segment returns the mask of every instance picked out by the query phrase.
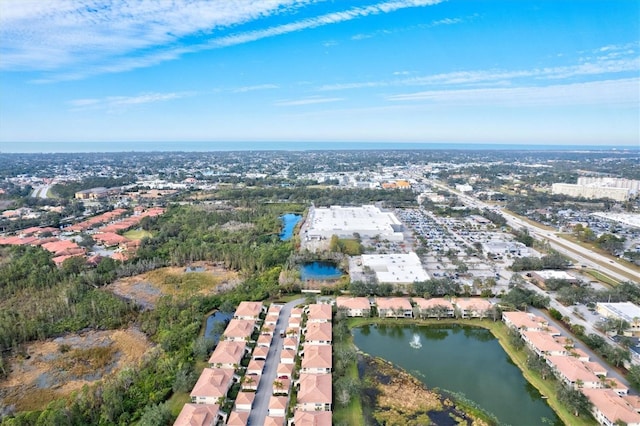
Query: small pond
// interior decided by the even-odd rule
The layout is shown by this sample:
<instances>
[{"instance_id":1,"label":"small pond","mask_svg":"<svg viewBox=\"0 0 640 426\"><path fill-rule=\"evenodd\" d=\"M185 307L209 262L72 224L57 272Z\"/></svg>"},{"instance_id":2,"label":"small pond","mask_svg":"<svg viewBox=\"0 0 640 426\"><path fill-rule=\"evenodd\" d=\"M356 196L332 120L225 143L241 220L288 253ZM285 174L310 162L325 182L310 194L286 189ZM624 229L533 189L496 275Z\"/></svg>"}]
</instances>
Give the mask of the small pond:
<instances>
[{"instance_id":1,"label":"small pond","mask_svg":"<svg viewBox=\"0 0 640 426\"><path fill-rule=\"evenodd\" d=\"M333 280L338 279L344 274L334 263L321 261L314 261L316 262L306 263L300 267L301 281L319 280Z\"/></svg>"},{"instance_id":2,"label":"small pond","mask_svg":"<svg viewBox=\"0 0 640 426\"><path fill-rule=\"evenodd\" d=\"M218 323L228 323L234 315L231 313L217 311L211 315L207 319L205 329L205 338L213 339L216 344L217 344L221 333L216 333L217 328L216 325Z\"/></svg>"},{"instance_id":3,"label":"small pond","mask_svg":"<svg viewBox=\"0 0 640 426\"><path fill-rule=\"evenodd\" d=\"M285 241L292 239L294 229L298 222L302 219L301 215L290 213L280 216L283 223L283 228L280 234L280 240Z\"/></svg>"}]
</instances>

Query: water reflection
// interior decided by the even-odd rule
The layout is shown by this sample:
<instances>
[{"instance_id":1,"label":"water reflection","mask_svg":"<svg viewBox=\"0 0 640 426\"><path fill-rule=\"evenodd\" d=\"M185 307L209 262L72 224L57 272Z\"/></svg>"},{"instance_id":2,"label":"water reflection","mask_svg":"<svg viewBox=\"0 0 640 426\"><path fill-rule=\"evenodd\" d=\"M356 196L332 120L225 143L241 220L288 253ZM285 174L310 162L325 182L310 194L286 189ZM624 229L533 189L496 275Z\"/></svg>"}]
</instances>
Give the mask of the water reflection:
<instances>
[{"instance_id":1,"label":"water reflection","mask_svg":"<svg viewBox=\"0 0 640 426\"><path fill-rule=\"evenodd\" d=\"M380 324L377 328L372 326L366 333L359 328L353 330L354 342L359 349L374 356L383 358L413 373L429 387L436 387L463 394L481 407L497 416L501 424L524 425L543 425L543 419L552 420L552 424L563 425L536 389L525 380L520 370L512 364L499 343L488 330L463 326L415 327ZM414 342L420 342L421 348L413 347Z\"/></svg>"}]
</instances>

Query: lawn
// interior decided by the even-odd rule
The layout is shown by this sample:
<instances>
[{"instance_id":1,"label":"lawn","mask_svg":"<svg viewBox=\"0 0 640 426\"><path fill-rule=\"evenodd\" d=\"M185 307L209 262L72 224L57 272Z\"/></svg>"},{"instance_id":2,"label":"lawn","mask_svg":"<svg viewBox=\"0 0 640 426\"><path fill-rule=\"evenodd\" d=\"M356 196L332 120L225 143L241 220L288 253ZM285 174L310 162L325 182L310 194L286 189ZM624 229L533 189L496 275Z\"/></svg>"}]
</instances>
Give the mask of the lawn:
<instances>
[{"instance_id":1,"label":"lawn","mask_svg":"<svg viewBox=\"0 0 640 426\"><path fill-rule=\"evenodd\" d=\"M333 424L345 424L351 426L364 426L364 419L361 398L358 396L352 398L348 406L344 407L341 407L336 404L334 405L333 418ZM349 367L348 372L349 376L359 381L357 362L353 362ZM346 342L334 343L334 350L338 349L342 345L352 345L352 340L350 339Z\"/></svg>"},{"instance_id":2,"label":"lawn","mask_svg":"<svg viewBox=\"0 0 640 426\"><path fill-rule=\"evenodd\" d=\"M123 234L124 237L129 239L132 240L140 240L146 237L152 237L152 234L148 231L141 229L134 229L128 231Z\"/></svg>"},{"instance_id":3,"label":"lawn","mask_svg":"<svg viewBox=\"0 0 640 426\"><path fill-rule=\"evenodd\" d=\"M619 283L618 281L598 271L594 270L589 270L586 272L589 276L590 275L599 281L600 281L610 286L614 287L618 285Z\"/></svg>"},{"instance_id":4,"label":"lawn","mask_svg":"<svg viewBox=\"0 0 640 426\"><path fill-rule=\"evenodd\" d=\"M190 396L188 392L177 392L172 395L167 402L168 407L173 416L177 417L185 404L191 402Z\"/></svg>"}]
</instances>

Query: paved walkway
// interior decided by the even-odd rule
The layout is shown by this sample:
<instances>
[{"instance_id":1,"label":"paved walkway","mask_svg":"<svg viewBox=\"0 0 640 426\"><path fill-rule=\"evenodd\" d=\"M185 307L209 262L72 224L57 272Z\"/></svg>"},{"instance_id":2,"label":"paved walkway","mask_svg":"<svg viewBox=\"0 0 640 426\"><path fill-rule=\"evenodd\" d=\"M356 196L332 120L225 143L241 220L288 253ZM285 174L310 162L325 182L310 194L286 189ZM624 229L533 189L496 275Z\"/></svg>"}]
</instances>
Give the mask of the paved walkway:
<instances>
[{"instance_id":1,"label":"paved walkway","mask_svg":"<svg viewBox=\"0 0 640 426\"><path fill-rule=\"evenodd\" d=\"M259 382L257 390L248 421L248 425L263 425L268 414L268 408L273 388L273 382L276 377L278 365L283 347L282 339L279 334L279 330L287 328L292 308L305 302L305 298L300 298L284 304L279 314L274 333L274 337L268 353L262 375Z\"/></svg>"}]
</instances>

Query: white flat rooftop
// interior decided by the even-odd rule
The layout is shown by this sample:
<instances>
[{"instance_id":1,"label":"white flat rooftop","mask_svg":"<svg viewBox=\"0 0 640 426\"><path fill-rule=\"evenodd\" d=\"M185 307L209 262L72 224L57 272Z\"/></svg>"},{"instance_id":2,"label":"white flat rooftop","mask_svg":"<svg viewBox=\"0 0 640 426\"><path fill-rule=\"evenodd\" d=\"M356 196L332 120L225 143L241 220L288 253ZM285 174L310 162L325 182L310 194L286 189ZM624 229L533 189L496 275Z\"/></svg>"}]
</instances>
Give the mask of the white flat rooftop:
<instances>
[{"instance_id":1,"label":"white flat rooftop","mask_svg":"<svg viewBox=\"0 0 640 426\"><path fill-rule=\"evenodd\" d=\"M402 232L395 231L394 226L401 227L401 223L392 212L384 212L372 205L365 205L361 207L351 207L333 206L326 208L312 208L309 213L308 218L309 223L308 234L309 237L318 236L330 237L331 235L346 236L350 236L354 233L357 233L364 237L373 237L377 235L384 239L391 237L396 240L402 237Z\"/></svg>"},{"instance_id":2,"label":"white flat rooftop","mask_svg":"<svg viewBox=\"0 0 640 426\"><path fill-rule=\"evenodd\" d=\"M597 303L598 308L602 308L611 313L611 315L615 316L624 320L632 324L634 323L634 318L640 318L640 307L630 302L621 302L617 303Z\"/></svg>"},{"instance_id":3,"label":"white flat rooftop","mask_svg":"<svg viewBox=\"0 0 640 426\"><path fill-rule=\"evenodd\" d=\"M429 280L430 278L423 268L419 258L415 252L404 254L361 255L362 264L372 269L375 273L379 283L395 283L400 284L417 282Z\"/></svg>"},{"instance_id":4,"label":"white flat rooftop","mask_svg":"<svg viewBox=\"0 0 640 426\"><path fill-rule=\"evenodd\" d=\"M535 271L536 274L545 280L550 279L575 280L575 277L564 271L552 270L542 270L540 271Z\"/></svg>"}]
</instances>

